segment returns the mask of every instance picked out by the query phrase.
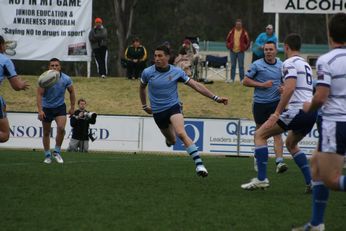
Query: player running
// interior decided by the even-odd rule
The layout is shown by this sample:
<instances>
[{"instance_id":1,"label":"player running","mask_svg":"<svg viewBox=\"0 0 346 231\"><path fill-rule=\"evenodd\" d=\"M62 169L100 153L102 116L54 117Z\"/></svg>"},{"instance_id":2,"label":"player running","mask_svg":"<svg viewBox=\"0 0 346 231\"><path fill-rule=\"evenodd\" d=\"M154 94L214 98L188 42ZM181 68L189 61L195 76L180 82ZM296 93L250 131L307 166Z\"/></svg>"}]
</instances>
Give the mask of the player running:
<instances>
[{"instance_id":1,"label":"player running","mask_svg":"<svg viewBox=\"0 0 346 231\"><path fill-rule=\"evenodd\" d=\"M5 46L5 42L4 38L0 35L0 86L5 76L6 77L7 77L12 88L17 91L24 90L28 89L29 86L27 82L22 80L17 74L13 63L8 57L3 54L6 48ZM0 143L3 143L8 141L10 133L9 122L7 118L6 109L6 103L2 96L0 96Z\"/></svg>"},{"instance_id":2,"label":"player running","mask_svg":"<svg viewBox=\"0 0 346 231\"><path fill-rule=\"evenodd\" d=\"M265 188L269 187L269 181L266 174L268 155L267 139L272 136L280 134L289 130L285 145L296 163L303 173L306 185L306 192L311 192L311 177L310 170L306 156L298 146L298 142L302 140L311 130L314 125L316 118L316 112L306 113L302 111L303 103L307 101L311 101L313 90L311 68L307 62L303 58L299 56L299 52L301 45L301 37L297 34L289 34L285 40L284 45L285 54L287 58L283 65L284 86L280 101L275 111L261 127L255 132L255 156L257 160L258 173L257 178L253 178L249 183L242 184L240 188L247 190L254 190L260 188ZM285 109L287 105L287 111Z\"/></svg>"},{"instance_id":3,"label":"player running","mask_svg":"<svg viewBox=\"0 0 346 231\"><path fill-rule=\"evenodd\" d=\"M346 64L346 13L338 13L332 17L329 23L329 34L332 50L319 58L316 63L317 69L317 80L316 91L311 103L304 103L304 111L309 112L315 111L322 107L321 111L322 115L321 128L317 150L313 155L311 162L312 166L313 188L312 218L305 226L294 228L293 231L316 230L325 230L323 218L329 195L329 189L346 192L346 176L341 174L344 162L344 157L346 153Z\"/></svg>"},{"instance_id":4,"label":"player running","mask_svg":"<svg viewBox=\"0 0 346 231\"><path fill-rule=\"evenodd\" d=\"M187 152L193 159L195 163L197 175L205 177L209 174L203 163L199 155L198 149L186 132L184 125L184 119L178 95L177 86L178 82L182 82L189 86L201 94L219 103L227 105L228 99L223 97L219 97L214 94L203 85L189 78L182 69L176 67L168 63L170 55L169 49L165 46L160 46L156 48L154 55L155 64L145 69L142 74L139 92L143 110L149 114L153 114L154 119L161 132L165 136L167 147L176 144L176 136L178 136L183 142ZM146 104L146 88L148 85L148 91L150 103L150 107Z\"/></svg>"}]
</instances>

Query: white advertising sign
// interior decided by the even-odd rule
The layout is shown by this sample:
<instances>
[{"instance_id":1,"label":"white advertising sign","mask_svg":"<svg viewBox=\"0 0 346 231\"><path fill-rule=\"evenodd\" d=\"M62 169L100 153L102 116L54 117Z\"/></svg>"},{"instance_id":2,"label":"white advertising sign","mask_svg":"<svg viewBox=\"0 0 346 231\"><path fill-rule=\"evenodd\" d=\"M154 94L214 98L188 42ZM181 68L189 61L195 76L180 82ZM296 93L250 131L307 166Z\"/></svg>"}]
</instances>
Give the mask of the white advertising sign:
<instances>
[{"instance_id":1,"label":"white advertising sign","mask_svg":"<svg viewBox=\"0 0 346 231\"><path fill-rule=\"evenodd\" d=\"M135 152L139 151L150 152L180 152L185 153L185 146L178 137L176 143L170 147L166 146L164 137L155 123L152 117L110 116L98 115L96 125L90 125L90 131L96 139L94 142L89 141L89 151L118 151ZM254 151L254 144L255 122L248 120L233 119L229 120L221 119L197 119L185 118L185 128L189 137L193 140L200 152L204 153L221 155L241 155L246 156L253 155ZM8 117L10 122L10 138L8 142L0 144L0 147L42 149L42 139L43 131L41 122L37 118L37 113L8 113ZM318 135L316 127L299 143L301 149L307 154L311 154L317 145ZM68 119L67 123L65 139L62 148L66 149L72 135L72 131ZM54 122L52 122L51 145L55 144L56 126ZM269 153L273 155L273 138L268 140ZM284 141L288 134L283 134ZM283 153L288 154L286 148Z\"/></svg>"},{"instance_id":2,"label":"white advertising sign","mask_svg":"<svg viewBox=\"0 0 346 231\"><path fill-rule=\"evenodd\" d=\"M268 13L300 13L321 14L334 14L340 12L346 12L346 0L264 0L264 5L263 12Z\"/></svg>"},{"instance_id":3,"label":"white advertising sign","mask_svg":"<svg viewBox=\"0 0 346 231\"><path fill-rule=\"evenodd\" d=\"M90 125L90 131L96 139L94 142L89 141L89 150L102 151L138 151L140 147L140 128L142 121L139 117L106 116L98 115L96 125ZM43 134L42 123L37 118L37 114L33 113L8 113L8 117L10 124L10 138L8 142L0 144L0 147L21 148L38 148L42 149L42 138ZM72 130L68 119L66 126L66 133L62 148L67 149L69 141L72 135ZM56 126L55 122L52 122L51 142L51 146L55 144L56 130Z\"/></svg>"},{"instance_id":4,"label":"white advertising sign","mask_svg":"<svg viewBox=\"0 0 346 231\"><path fill-rule=\"evenodd\" d=\"M88 34L91 28L92 10L92 0L0 0L0 34L5 38L6 46L5 52L11 59L34 60L48 60L54 57L64 61L89 61L91 57L90 50L90 46L88 38Z\"/></svg>"}]
</instances>

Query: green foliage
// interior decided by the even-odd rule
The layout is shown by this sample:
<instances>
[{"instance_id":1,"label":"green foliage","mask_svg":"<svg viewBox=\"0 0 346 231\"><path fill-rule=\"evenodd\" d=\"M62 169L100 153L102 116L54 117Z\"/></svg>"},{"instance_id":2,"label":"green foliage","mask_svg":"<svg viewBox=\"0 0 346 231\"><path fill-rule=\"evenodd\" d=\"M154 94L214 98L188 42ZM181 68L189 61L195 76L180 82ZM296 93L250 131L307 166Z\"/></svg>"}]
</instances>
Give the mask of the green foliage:
<instances>
[{"instance_id":1,"label":"green foliage","mask_svg":"<svg viewBox=\"0 0 346 231\"><path fill-rule=\"evenodd\" d=\"M303 178L292 160L287 161L290 167L289 171L282 175L275 174L274 160L269 160L268 171L271 186L268 190L248 192L241 189L240 185L255 175L252 166L252 159L242 158L204 157L204 161L211 175L203 179L196 176L193 162L190 157L177 155L158 155L148 154L134 155L130 154L96 153L83 154L73 153L63 153L64 164L60 165L55 162L49 165L43 164L43 156L42 152L26 151L2 150L0 158L0 202L1 206L0 213L1 230L91 230L95 231L114 230L219 230L290 230L292 224L302 224L308 221L310 214L311 196L303 194L304 188ZM344 194L331 192L325 222L328 230L344 230L346 223L344 216L345 209Z\"/></svg>"}]
</instances>

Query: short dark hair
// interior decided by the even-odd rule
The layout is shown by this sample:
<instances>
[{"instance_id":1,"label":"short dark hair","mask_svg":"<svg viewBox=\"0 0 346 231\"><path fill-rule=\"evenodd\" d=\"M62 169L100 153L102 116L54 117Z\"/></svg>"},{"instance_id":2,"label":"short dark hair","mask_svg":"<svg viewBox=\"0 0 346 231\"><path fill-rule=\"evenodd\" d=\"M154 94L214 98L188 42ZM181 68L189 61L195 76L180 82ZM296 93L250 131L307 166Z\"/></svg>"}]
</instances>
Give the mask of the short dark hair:
<instances>
[{"instance_id":1,"label":"short dark hair","mask_svg":"<svg viewBox=\"0 0 346 231\"><path fill-rule=\"evenodd\" d=\"M138 37L134 37L136 38L133 38L132 43L136 42L140 42L140 39Z\"/></svg>"},{"instance_id":2,"label":"short dark hair","mask_svg":"<svg viewBox=\"0 0 346 231\"><path fill-rule=\"evenodd\" d=\"M170 51L168 47L164 45L162 45L158 46L155 50L156 51L163 51L165 55L170 55Z\"/></svg>"},{"instance_id":3,"label":"short dark hair","mask_svg":"<svg viewBox=\"0 0 346 231\"><path fill-rule=\"evenodd\" d=\"M56 61L60 63L60 60L57 58L53 58L49 60L51 61L50 62Z\"/></svg>"},{"instance_id":4,"label":"short dark hair","mask_svg":"<svg viewBox=\"0 0 346 231\"><path fill-rule=\"evenodd\" d=\"M85 102L86 104L86 100L84 98L80 98L77 103L79 105L80 102Z\"/></svg>"},{"instance_id":5,"label":"short dark hair","mask_svg":"<svg viewBox=\"0 0 346 231\"><path fill-rule=\"evenodd\" d=\"M276 43L273 41L268 41L264 43L267 44L273 44L276 48Z\"/></svg>"},{"instance_id":6,"label":"short dark hair","mask_svg":"<svg viewBox=\"0 0 346 231\"><path fill-rule=\"evenodd\" d=\"M346 14L344 13L337 13L331 18L328 24L329 28L329 35L332 39L333 41L338 43L342 43L346 42Z\"/></svg>"},{"instance_id":7,"label":"short dark hair","mask_svg":"<svg viewBox=\"0 0 346 231\"><path fill-rule=\"evenodd\" d=\"M292 33L288 35L284 41L284 44L287 44L291 50L296 51L300 51L301 45L301 36L299 34L295 33Z\"/></svg>"},{"instance_id":8,"label":"short dark hair","mask_svg":"<svg viewBox=\"0 0 346 231\"><path fill-rule=\"evenodd\" d=\"M4 37L0 35L0 44L4 44L5 42L4 38L2 38Z\"/></svg>"}]
</instances>

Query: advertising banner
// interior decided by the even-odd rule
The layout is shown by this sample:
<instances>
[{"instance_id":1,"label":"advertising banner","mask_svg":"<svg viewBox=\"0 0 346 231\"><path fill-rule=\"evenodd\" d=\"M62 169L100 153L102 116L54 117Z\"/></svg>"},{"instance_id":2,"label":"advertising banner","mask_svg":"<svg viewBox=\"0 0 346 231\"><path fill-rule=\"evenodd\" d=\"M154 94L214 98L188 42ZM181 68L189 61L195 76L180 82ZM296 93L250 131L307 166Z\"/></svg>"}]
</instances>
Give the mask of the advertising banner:
<instances>
[{"instance_id":1,"label":"advertising banner","mask_svg":"<svg viewBox=\"0 0 346 231\"><path fill-rule=\"evenodd\" d=\"M94 142L89 141L89 150L98 151L138 151L140 147L140 128L142 121L139 117L105 116L99 115L95 125L90 125L90 132L95 139ZM43 130L41 121L38 120L36 113L8 113L8 116L10 124L10 138L8 142L0 144L0 147L19 148L30 148L34 149L36 148L43 149L42 142ZM68 118L66 125L66 134L63 143L62 148L67 149L72 133L72 129ZM50 141L52 149L54 147L56 134L56 125L54 121L52 122L51 139Z\"/></svg>"},{"instance_id":2,"label":"advertising banner","mask_svg":"<svg viewBox=\"0 0 346 231\"><path fill-rule=\"evenodd\" d=\"M263 12L268 13L294 13L325 14L333 14L346 11L346 0L264 0L264 5Z\"/></svg>"},{"instance_id":3,"label":"advertising banner","mask_svg":"<svg viewBox=\"0 0 346 231\"><path fill-rule=\"evenodd\" d=\"M33 60L48 60L54 57L58 58L63 61L88 61L91 59L90 46L88 38L88 34L91 29L92 11L92 0L0 0L0 34L5 38L6 46L5 54L12 59Z\"/></svg>"},{"instance_id":4,"label":"advertising banner","mask_svg":"<svg viewBox=\"0 0 346 231\"><path fill-rule=\"evenodd\" d=\"M161 133L152 117L120 116L113 116L99 115L95 125L90 125L90 132L95 139L94 142L89 141L89 151L98 151L153 152L170 153L174 152L181 153L186 153L186 149L183 143L178 137L174 145L167 147L164 136ZM214 155L245 156L253 155L254 151L254 136L256 127L254 121L241 119L201 119L185 118L185 129L188 135L196 145L200 152ZM41 122L37 118L37 113L8 113L8 117L10 122L10 138L8 142L0 144L0 147L42 149L42 141L43 131ZM315 126L313 129L299 144L302 151L307 154L311 154L317 145L318 139L318 133ZM66 127L66 133L62 148L66 149L72 134L72 130L68 119ZM56 129L56 125L53 121L51 133L51 145L55 145ZM269 154L274 154L273 145L273 138L268 139ZM288 133L284 133L282 137L286 139ZM284 154L290 155L285 147Z\"/></svg>"}]
</instances>

